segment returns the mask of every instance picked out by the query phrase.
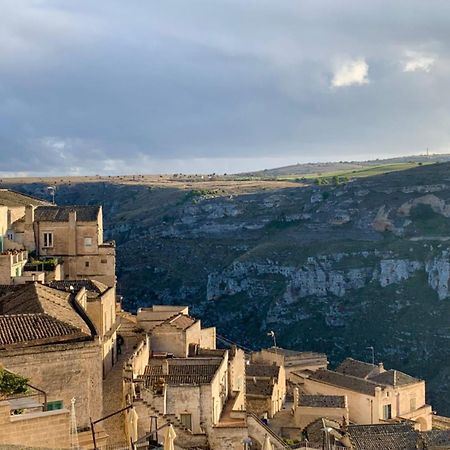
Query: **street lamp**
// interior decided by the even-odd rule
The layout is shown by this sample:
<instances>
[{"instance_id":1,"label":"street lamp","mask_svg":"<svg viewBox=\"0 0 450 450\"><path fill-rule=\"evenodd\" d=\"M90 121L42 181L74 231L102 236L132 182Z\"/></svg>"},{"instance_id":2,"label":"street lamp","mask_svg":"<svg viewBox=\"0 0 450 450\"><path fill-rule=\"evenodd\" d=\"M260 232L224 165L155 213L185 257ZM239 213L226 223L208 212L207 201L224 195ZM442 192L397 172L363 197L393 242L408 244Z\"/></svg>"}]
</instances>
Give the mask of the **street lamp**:
<instances>
[{"instance_id":1,"label":"street lamp","mask_svg":"<svg viewBox=\"0 0 450 450\"><path fill-rule=\"evenodd\" d=\"M273 341L275 349L277 348L276 339L275 333L272 329L271 331L267 333L267 336L271 336L273 339Z\"/></svg>"}]
</instances>

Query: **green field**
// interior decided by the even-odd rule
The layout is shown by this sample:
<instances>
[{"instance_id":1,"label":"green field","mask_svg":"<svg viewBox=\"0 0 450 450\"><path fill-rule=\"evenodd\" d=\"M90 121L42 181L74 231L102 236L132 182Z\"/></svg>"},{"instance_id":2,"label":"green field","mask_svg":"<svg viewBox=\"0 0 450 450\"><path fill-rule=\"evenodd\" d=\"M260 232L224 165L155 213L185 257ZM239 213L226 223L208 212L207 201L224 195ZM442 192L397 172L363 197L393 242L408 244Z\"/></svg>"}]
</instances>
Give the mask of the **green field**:
<instances>
[{"instance_id":1,"label":"green field","mask_svg":"<svg viewBox=\"0 0 450 450\"><path fill-rule=\"evenodd\" d=\"M351 179L354 178L360 178L373 176L410 169L424 165L433 164L431 163L424 163L409 162L405 163L384 164L376 165L371 165L360 169L350 170L345 170L313 173L302 175L298 174L294 175L278 176L277 179L289 181L305 179L306 180L321 179L326 180L335 177Z\"/></svg>"}]
</instances>

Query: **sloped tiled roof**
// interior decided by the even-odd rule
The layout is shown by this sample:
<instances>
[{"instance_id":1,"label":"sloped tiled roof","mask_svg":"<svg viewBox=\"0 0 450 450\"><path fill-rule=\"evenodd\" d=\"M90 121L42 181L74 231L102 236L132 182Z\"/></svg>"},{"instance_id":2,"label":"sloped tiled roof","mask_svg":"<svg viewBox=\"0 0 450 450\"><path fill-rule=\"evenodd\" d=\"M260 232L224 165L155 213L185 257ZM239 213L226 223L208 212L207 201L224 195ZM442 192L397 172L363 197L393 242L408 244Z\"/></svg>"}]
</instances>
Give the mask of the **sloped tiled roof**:
<instances>
[{"instance_id":1,"label":"sloped tiled roof","mask_svg":"<svg viewBox=\"0 0 450 450\"><path fill-rule=\"evenodd\" d=\"M154 327L154 332L157 332L158 328L159 328L165 325L169 325L174 327L180 330L185 330L189 328L193 324L197 321L189 316L180 313L168 318Z\"/></svg>"},{"instance_id":2,"label":"sloped tiled roof","mask_svg":"<svg viewBox=\"0 0 450 450\"><path fill-rule=\"evenodd\" d=\"M89 222L96 221L101 207L99 206L60 206L53 205L49 206L40 206L36 208L34 213L35 221L48 221L67 222L69 219L69 211L76 211L77 221L84 222Z\"/></svg>"},{"instance_id":3,"label":"sloped tiled roof","mask_svg":"<svg viewBox=\"0 0 450 450\"><path fill-rule=\"evenodd\" d=\"M313 358L325 358L326 360L326 355L322 353L319 353L307 351L299 351L293 350L277 347L272 347L265 349L265 350L272 353L276 353L282 355L286 357L292 357L308 359Z\"/></svg>"},{"instance_id":4,"label":"sloped tiled roof","mask_svg":"<svg viewBox=\"0 0 450 450\"><path fill-rule=\"evenodd\" d=\"M218 357L223 358L225 354L228 351L225 349L209 349L199 348L198 351L197 355L192 356L195 357Z\"/></svg>"},{"instance_id":5,"label":"sloped tiled roof","mask_svg":"<svg viewBox=\"0 0 450 450\"><path fill-rule=\"evenodd\" d=\"M106 285L98 281L89 279L80 279L76 280L66 280L50 281L48 284L49 287L63 291L67 292L71 292L78 293L83 287L90 293L94 294L97 296L102 294L110 288ZM73 288L73 291L70 289Z\"/></svg>"},{"instance_id":6,"label":"sloped tiled roof","mask_svg":"<svg viewBox=\"0 0 450 450\"><path fill-rule=\"evenodd\" d=\"M354 448L356 450L416 450L418 444L422 442L420 433L407 424L383 424L381 425L354 425L348 426L347 430Z\"/></svg>"},{"instance_id":7,"label":"sloped tiled roof","mask_svg":"<svg viewBox=\"0 0 450 450\"><path fill-rule=\"evenodd\" d=\"M278 367L280 366L265 364L250 364L246 366L246 375L252 377L263 377L278 378L280 368Z\"/></svg>"},{"instance_id":8,"label":"sloped tiled roof","mask_svg":"<svg viewBox=\"0 0 450 450\"><path fill-rule=\"evenodd\" d=\"M370 395L374 395L377 384L371 381L356 377L342 374L338 372L331 371L326 369L319 369L311 374L309 378L313 380L318 381L337 386L348 389L365 394Z\"/></svg>"},{"instance_id":9,"label":"sloped tiled roof","mask_svg":"<svg viewBox=\"0 0 450 450\"><path fill-rule=\"evenodd\" d=\"M425 443L430 447L430 446L434 447L435 446L439 448L441 446L445 446L444 448L450 447L450 430L430 430L432 431L422 432L421 434Z\"/></svg>"},{"instance_id":10,"label":"sloped tiled roof","mask_svg":"<svg viewBox=\"0 0 450 450\"><path fill-rule=\"evenodd\" d=\"M145 381L145 386L149 387L163 379L166 384L173 385L190 385L207 384L211 382L219 367L222 361L220 358L212 359L205 359L205 361L201 361L197 358L190 360L190 358L172 358L174 359L156 360L152 360L145 370L143 377ZM163 364L167 364L168 368L168 373L164 375Z\"/></svg>"},{"instance_id":11,"label":"sloped tiled roof","mask_svg":"<svg viewBox=\"0 0 450 450\"><path fill-rule=\"evenodd\" d=\"M305 427L305 431L309 442L312 447L322 448L323 444L324 432L324 427L328 427L336 430L340 430L340 425L337 421L325 418L318 418L309 424Z\"/></svg>"},{"instance_id":12,"label":"sloped tiled roof","mask_svg":"<svg viewBox=\"0 0 450 450\"><path fill-rule=\"evenodd\" d=\"M38 283L31 283L22 285L0 297L0 316L2 323L0 340L5 345L37 345L41 339L52 339L52 342L64 341L68 339L89 338L92 334L87 323L75 310L71 303L71 294L50 288Z\"/></svg>"},{"instance_id":13,"label":"sloped tiled roof","mask_svg":"<svg viewBox=\"0 0 450 450\"><path fill-rule=\"evenodd\" d=\"M22 344L37 345L53 342L55 337L58 342L63 341L79 339L89 337L86 333L84 333L79 329L50 316L40 313L34 314L0 315L0 348L5 347L18 346Z\"/></svg>"},{"instance_id":14,"label":"sloped tiled roof","mask_svg":"<svg viewBox=\"0 0 450 450\"><path fill-rule=\"evenodd\" d=\"M0 189L0 205L4 206L13 207L32 205L36 206L45 205L49 205L50 203L44 200L40 199L24 194L8 189Z\"/></svg>"},{"instance_id":15,"label":"sloped tiled roof","mask_svg":"<svg viewBox=\"0 0 450 450\"><path fill-rule=\"evenodd\" d=\"M312 407L339 408L345 408L345 397L336 395L306 395L304 394L300 396L299 401L299 406Z\"/></svg>"},{"instance_id":16,"label":"sloped tiled roof","mask_svg":"<svg viewBox=\"0 0 450 450\"><path fill-rule=\"evenodd\" d=\"M370 376L370 380L378 383L390 386L398 386L412 384L417 383L421 381L409 375L399 371L391 369L375 376L371 377Z\"/></svg>"},{"instance_id":17,"label":"sloped tiled roof","mask_svg":"<svg viewBox=\"0 0 450 450\"><path fill-rule=\"evenodd\" d=\"M267 396L271 397L274 387L270 379L253 378L249 377L246 382L246 395L251 397L252 396Z\"/></svg>"},{"instance_id":18,"label":"sloped tiled roof","mask_svg":"<svg viewBox=\"0 0 450 450\"><path fill-rule=\"evenodd\" d=\"M43 313L57 318L90 334L89 328L82 318L77 314L70 303L71 294L54 289L39 283L30 283L22 286L18 289L0 298L0 313L5 315L12 314Z\"/></svg>"},{"instance_id":19,"label":"sloped tiled roof","mask_svg":"<svg viewBox=\"0 0 450 450\"><path fill-rule=\"evenodd\" d=\"M336 368L336 372L361 378L367 378L373 370L377 368L377 366L372 364L353 359L354 358L347 358Z\"/></svg>"}]
</instances>

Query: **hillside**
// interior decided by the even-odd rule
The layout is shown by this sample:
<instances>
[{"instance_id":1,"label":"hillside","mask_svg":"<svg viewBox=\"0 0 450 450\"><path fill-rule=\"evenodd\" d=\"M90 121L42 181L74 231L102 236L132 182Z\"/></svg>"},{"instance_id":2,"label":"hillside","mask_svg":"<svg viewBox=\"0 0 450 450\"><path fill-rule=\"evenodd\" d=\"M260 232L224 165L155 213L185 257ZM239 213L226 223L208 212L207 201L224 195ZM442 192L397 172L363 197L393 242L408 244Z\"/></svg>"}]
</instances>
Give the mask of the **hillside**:
<instances>
[{"instance_id":1,"label":"hillside","mask_svg":"<svg viewBox=\"0 0 450 450\"><path fill-rule=\"evenodd\" d=\"M304 177L308 179L318 177L329 177L337 175L351 177L361 177L373 175L412 168L418 165L424 165L439 162L450 162L450 154L432 154L428 156L424 155L415 155L400 157L362 161L348 161L312 163L305 163L252 172L248 172L241 175L266 178L278 177L276 178L287 178Z\"/></svg>"},{"instance_id":2,"label":"hillside","mask_svg":"<svg viewBox=\"0 0 450 450\"><path fill-rule=\"evenodd\" d=\"M369 346L374 346L377 360L427 380L431 403L440 414L450 414L450 287L450 162L417 166L411 169L322 185L306 185L284 182L210 180L208 184L177 182L123 184L109 181L81 183L60 182L55 200L62 204L104 204L107 237L117 239L119 287L126 307L132 310L156 302L190 304L194 315L200 316L205 324L219 324L219 333L250 348L271 344L266 331L275 330L279 344L293 348L327 352L333 364L346 356L370 360ZM13 185L18 190L37 195L46 195L47 179L37 183Z\"/></svg>"}]
</instances>

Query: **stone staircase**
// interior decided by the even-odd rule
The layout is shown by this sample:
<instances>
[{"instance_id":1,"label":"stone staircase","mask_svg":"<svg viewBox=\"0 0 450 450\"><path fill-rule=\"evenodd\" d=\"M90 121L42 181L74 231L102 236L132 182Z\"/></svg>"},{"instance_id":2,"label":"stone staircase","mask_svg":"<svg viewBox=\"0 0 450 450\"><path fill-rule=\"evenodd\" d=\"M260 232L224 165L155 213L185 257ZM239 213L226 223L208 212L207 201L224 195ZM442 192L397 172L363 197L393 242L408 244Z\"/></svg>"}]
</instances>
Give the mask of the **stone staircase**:
<instances>
[{"instance_id":1,"label":"stone staircase","mask_svg":"<svg viewBox=\"0 0 450 450\"><path fill-rule=\"evenodd\" d=\"M141 414L144 413L144 417L156 416L158 420L158 429L162 427L165 424L171 424L174 428L177 435L175 441L179 447L183 447L185 448L206 446L208 443L207 435L203 434L195 434L183 425L179 419L173 414L164 414L143 399L135 399L134 403L139 415L139 410L141 410Z\"/></svg>"},{"instance_id":2,"label":"stone staircase","mask_svg":"<svg viewBox=\"0 0 450 450\"><path fill-rule=\"evenodd\" d=\"M249 435L253 438L258 440L259 445L262 447L264 442L265 436L269 435L274 450L282 450L290 448L286 442L269 427L263 422L253 413L247 413L247 422Z\"/></svg>"}]
</instances>

